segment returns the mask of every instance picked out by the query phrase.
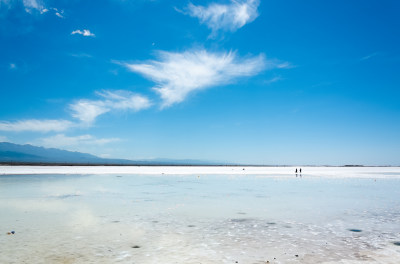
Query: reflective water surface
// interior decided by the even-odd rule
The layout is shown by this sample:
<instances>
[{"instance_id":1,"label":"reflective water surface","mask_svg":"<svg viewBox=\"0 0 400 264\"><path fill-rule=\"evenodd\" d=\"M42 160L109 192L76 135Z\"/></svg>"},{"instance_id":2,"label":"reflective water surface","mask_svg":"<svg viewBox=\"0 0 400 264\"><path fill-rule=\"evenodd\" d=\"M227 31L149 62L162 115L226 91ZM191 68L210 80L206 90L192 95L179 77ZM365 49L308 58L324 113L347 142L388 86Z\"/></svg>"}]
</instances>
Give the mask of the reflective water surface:
<instances>
[{"instance_id":1,"label":"reflective water surface","mask_svg":"<svg viewBox=\"0 0 400 264\"><path fill-rule=\"evenodd\" d=\"M255 175L97 175L0 175L0 263L399 263L400 253L400 178L381 179L367 178L362 179L341 177L336 179L310 176L281 175L275 177ZM7 234L13 230L16 234Z\"/></svg>"}]
</instances>

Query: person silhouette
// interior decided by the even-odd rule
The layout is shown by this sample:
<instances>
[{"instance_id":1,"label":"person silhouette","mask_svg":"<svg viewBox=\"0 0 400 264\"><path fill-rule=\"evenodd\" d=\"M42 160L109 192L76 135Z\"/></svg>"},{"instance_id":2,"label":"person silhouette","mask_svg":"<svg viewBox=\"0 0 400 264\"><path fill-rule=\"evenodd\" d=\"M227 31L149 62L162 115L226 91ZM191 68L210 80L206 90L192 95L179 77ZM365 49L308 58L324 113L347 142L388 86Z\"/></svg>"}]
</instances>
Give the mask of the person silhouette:
<instances>
[{"instance_id":1,"label":"person silhouette","mask_svg":"<svg viewBox=\"0 0 400 264\"><path fill-rule=\"evenodd\" d=\"M295 172L297 175L298 171L297 168L296 168Z\"/></svg>"},{"instance_id":2,"label":"person silhouette","mask_svg":"<svg viewBox=\"0 0 400 264\"><path fill-rule=\"evenodd\" d=\"M299 171L301 175L302 170L301 167L299 170Z\"/></svg>"}]
</instances>

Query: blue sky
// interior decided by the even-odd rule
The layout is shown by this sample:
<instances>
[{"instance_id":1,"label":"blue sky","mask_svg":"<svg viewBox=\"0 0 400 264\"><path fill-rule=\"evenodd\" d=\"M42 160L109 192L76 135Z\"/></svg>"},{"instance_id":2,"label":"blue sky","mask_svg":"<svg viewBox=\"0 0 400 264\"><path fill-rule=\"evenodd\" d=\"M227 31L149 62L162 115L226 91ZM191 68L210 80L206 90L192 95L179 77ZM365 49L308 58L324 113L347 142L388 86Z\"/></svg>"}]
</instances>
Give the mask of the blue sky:
<instances>
[{"instance_id":1,"label":"blue sky","mask_svg":"<svg viewBox=\"0 0 400 264\"><path fill-rule=\"evenodd\" d=\"M5 141L85 152L105 157L137 159L160 158L193 159L258 164L284 164L341 165L345 164L400 165L400 2L395 0L335 1L254 0L232 1L99 0L93 1L0 0L0 141Z\"/></svg>"}]
</instances>

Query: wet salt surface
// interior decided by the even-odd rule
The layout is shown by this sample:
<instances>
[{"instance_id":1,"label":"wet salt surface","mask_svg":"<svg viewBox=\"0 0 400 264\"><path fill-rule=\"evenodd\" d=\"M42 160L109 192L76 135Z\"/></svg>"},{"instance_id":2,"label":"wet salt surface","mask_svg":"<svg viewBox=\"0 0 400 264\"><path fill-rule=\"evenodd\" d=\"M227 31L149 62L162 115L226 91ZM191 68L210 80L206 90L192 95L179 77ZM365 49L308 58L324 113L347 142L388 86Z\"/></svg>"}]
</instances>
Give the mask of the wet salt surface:
<instances>
[{"instance_id":1,"label":"wet salt surface","mask_svg":"<svg viewBox=\"0 0 400 264\"><path fill-rule=\"evenodd\" d=\"M400 179L358 179L341 177L337 179L312 177L262 177L254 175L124 175L104 175L4 175L0 177L0 263L268 263L350 263L397 263L400 258L400 248L397 243L400 239ZM17 231L12 235L6 235L12 230Z\"/></svg>"}]
</instances>

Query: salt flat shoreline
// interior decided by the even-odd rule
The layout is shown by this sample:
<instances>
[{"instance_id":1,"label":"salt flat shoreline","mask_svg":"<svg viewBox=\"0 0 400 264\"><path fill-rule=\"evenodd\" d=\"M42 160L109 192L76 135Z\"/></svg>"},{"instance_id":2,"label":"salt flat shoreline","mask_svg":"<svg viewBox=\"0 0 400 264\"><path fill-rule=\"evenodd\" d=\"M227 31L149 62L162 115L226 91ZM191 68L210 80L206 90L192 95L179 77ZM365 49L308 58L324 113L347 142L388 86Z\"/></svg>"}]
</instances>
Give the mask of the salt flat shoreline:
<instances>
[{"instance_id":1,"label":"salt flat shoreline","mask_svg":"<svg viewBox=\"0 0 400 264\"><path fill-rule=\"evenodd\" d=\"M0 168L0 175L24 175L29 174L33 175L40 174L62 174L66 175L83 174L131 174L154 175L191 175L195 174L204 175L257 175L269 177L291 177L296 176L295 170L301 167L278 167L246 166L24 166L2 165ZM400 178L400 167L302 167L302 176L328 177L337 178Z\"/></svg>"}]
</instances>

